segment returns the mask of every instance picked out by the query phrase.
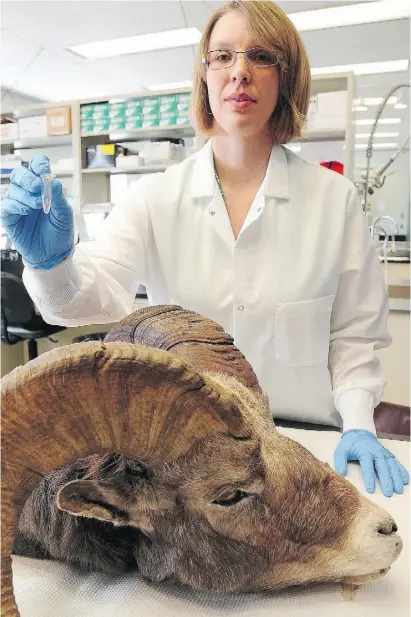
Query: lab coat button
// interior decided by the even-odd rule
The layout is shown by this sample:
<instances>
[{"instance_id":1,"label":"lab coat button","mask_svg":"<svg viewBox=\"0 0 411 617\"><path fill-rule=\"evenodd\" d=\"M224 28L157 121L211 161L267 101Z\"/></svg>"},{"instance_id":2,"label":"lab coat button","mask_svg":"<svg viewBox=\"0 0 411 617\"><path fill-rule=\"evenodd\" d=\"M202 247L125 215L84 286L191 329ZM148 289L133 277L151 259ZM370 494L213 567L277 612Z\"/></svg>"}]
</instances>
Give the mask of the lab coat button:
<instances>
[{"instance_id":1,"label":"lab coat button","mask_svg":"<svg viewBox=\"0 0 411 617\"><path fill-rule=\"evenodd\" d=\"M211 216L214 216L215 215L215 211L213 210L211 210L210 213Z\"/></svg>"},{"instance_id":2,"label":"lab coat button","mask_svg":"<svg viewBox=\"0 0 411 617\"><path fill-rule=\"evenodd\" d=\"M260 208L257 208L257 212L261 212L262 211L262 207L258 207Z\"/></svg>"},{"instance_id":3,"label":"lab coat button","mask_svg":"<svg viewBox=\"0 0 411 617\"><path fill-rule=\"evenodd\" d=\"M240 305L238 308L239 311L243 311L244 310L244 306Z\"/></svg>"}]
</instances>

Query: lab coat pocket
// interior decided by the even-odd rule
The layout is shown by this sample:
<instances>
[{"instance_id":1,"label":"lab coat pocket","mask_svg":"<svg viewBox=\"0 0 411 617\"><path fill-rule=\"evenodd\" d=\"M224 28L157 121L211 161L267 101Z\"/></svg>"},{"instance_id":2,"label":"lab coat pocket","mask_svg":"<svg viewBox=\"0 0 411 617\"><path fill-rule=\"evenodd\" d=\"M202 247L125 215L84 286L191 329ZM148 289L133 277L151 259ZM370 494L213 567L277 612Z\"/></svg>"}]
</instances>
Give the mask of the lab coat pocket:
<instances>
[{"instance_id":1,"label":"lab coat pocket","mask_svg":"<svg viewBox=\"0 0 411 617\"><path fill-rule=\"evenodd\" d=\"M330 322L334 296L330 295L312 300L306 301L277 304L276 309L276 345L275 356L277 361L283 365L297 367L327 365L328 360L330 337Z\"/></svg>"}]
</instances>

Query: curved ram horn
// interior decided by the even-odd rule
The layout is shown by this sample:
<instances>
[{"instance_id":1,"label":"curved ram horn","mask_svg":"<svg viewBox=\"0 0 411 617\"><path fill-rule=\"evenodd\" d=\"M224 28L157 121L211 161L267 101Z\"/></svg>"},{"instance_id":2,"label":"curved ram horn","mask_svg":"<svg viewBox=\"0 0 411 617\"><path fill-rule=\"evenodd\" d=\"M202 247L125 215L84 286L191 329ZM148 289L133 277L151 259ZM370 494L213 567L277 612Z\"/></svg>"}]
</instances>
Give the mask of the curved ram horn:
<instances>
[{"instance_id":1,"label":"curved ram horn","mask_svg":"<svg viewBox=\"0 0 411 617\"><path fill-rule=\"evenodd\" d=\"M104 341L122 341L167 350L181 357L200 373L207 372L223 373L234 377L245 386L256 393L262 393L256 376L251 366L240 351L234 346L232 337L225 332L223 328L213 321L192 311L185 310L178 306L162 305L146 307L128 316L111 329Z\"/></svg>"},{"instance_id":2,"label":"curved ram horn","mask_svg":"<svg viewBox=\"0 0 411 617\"><path fill-rule=\"evenodd\" d=\"M247 436L250 430L240 411L233 403L230 395L212 381L198 373L179 357L164 350L118 342L108 343L91 342L54 349L10 373L2 381L2 617L14 617L18 614L12 590L11 553L18 519L24 503L42 476L59 466L94 453L117 452L125 456L153 462L172 461L185 452L195 440L215 432L230 433L236 436Z\"/></svg>"}]
</instances>

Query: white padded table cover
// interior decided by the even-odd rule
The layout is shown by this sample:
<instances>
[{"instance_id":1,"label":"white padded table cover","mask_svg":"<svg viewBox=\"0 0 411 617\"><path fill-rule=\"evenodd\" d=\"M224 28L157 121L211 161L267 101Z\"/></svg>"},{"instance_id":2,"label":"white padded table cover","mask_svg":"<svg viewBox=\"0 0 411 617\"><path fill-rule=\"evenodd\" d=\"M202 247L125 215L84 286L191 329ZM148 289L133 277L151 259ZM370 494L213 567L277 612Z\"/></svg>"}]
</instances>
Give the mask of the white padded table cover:
<instances>
[{"instance_id":1,"label":"white padded table cover","mask_svg":"<svg viewBox=\"0 0 411 617\"><path fill-rule=\"evenodd\" d=\"M307 587L291 588L277 592L235 595L217 595L167 583L151 584L144 581L135 573L115 577L96 573L82 574L62 563L18 557L13 557L14 590L21 617L234 617L410 617L410 554L409 485L402 494L387 498L377 489L371 500L388 510L395 517L404 545L403 552L385 577L378 582L359 588L353 601L343 600L340 584L324 584ZM322 432L280 428L280 432L302 444L321 460L333 465L333 452L340 438L340 433L326 431ZM409 467L409 443L404 441L381 440L405 466ZM348 479L365 495L358 464L350 463Z\"/></svg>"}]
</instances>

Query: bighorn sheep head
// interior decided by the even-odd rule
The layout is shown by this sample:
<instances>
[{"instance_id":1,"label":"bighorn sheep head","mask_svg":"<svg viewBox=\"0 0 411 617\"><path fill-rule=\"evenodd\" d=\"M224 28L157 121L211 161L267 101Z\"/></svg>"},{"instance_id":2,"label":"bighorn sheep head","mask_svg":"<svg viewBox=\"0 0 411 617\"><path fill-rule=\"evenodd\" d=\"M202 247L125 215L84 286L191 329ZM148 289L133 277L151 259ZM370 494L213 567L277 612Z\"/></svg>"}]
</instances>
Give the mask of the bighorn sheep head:
<instances>
[{"instance_id":1,"label":"bighorn sheep head","mask_svg":"<svg viewBox=\"0 0 411 617\"><path fill-rule=\"evenodd\" d=\"M10 558L19 515L26 502L20 524L20 540L31 539L45 555L70 560L83 567L114 570L136 565L145 577L158 581L167 578L197 587L221 592L252 591L320 581L338 581L359 584L380 578L395 560L402 546L391 516L360 495L351 484L295 442L281 435L275 428L266 396L261 391L254 373L229 336L214 322L175 306L146 308L131 315L110 332L104 343L85 343L56 349L13 371L3 381L3 615L17 615L12 592ZM41 515L65 525L66 538L75 539L73 520L78 534L85 528L92 541L84 556L70 558L70 541L62 544L60 555L55 552L55 535L62 525L41 525ZM106 551L96 557L95 549L104 539ZM45 514L38 502L39 497L51 510ZM29 495L42 477L40 483L28 501Z\"/></svg>"}]
</instances>

